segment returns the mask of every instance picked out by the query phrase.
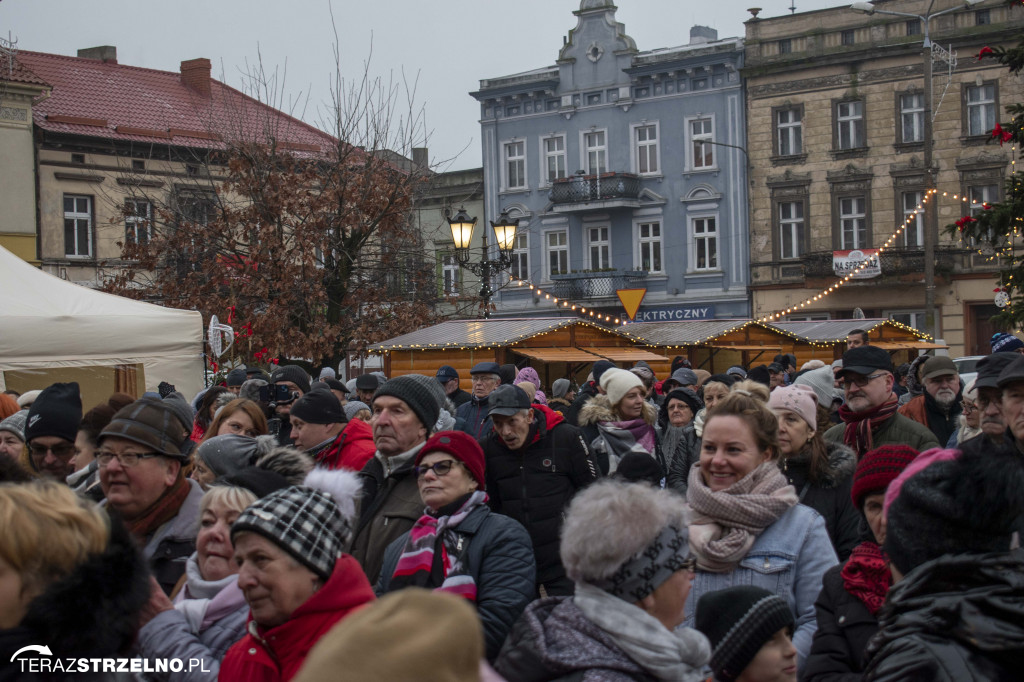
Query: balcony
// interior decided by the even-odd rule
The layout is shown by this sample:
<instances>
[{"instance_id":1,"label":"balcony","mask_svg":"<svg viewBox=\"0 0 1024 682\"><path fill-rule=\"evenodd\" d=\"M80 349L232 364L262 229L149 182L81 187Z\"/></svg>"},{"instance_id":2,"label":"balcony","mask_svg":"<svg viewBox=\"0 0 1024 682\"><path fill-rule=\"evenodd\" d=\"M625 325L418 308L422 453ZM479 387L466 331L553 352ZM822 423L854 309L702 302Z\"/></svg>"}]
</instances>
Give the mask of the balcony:
<instances>
[{"instance_id":1,"label":"balcony","mask_svg":"<svg viewBox=\"0 0 1024 682\"><path fill-rule=\"evenodd\" d=\"M639 178L632 173L612 172L595 175L585 175L581 172L575 175L553 181L549 194L553 211L562 213L622 207L635 207L639 205L639 196L641 189Z\"/></svg>"},{"instance_id":2,"label":"balcony","mask_svg":"<svg viewBox=\"0 0 1024 682\"><path fill-rule=\"evenodd\" d=\"M566 299L575 301L601 299L615 299L617 290L627 288L634 288L643 287L648 273L644 271L630 270L609 270L605 271L574 273L562 275L551 275L552 284L551 293L561 299Z\"/></svg>"},{"instance_id":3,"label":"balcony","mask_svg":"<svg viewBox=\"0 0 1024 682\"><path fill-rule=\"evenodd\" d=\"M881 254L881 274L883 278L889 276L924 275L924 249L911 247L909 248L891 248ZM833 267L833 251L807 253L803 258L803 276L809 278L836 277ZM941 246L935 249L936 273L952 273L963 269L962 257L964 253L964 249Z\"/></svg>"}]
</instances>

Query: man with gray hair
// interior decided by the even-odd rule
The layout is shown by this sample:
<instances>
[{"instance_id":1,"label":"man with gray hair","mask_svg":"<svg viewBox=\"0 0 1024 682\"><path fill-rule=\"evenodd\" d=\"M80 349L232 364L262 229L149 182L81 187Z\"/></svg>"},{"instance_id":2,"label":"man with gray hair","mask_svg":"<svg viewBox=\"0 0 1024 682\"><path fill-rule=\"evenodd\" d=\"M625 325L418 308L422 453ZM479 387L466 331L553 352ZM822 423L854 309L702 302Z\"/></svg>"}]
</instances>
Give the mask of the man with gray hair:
<instances>
[{"instance_id":1,"label":"man with gray hair","mask_svg":"<svg viewBox=\"0 0 1024 682\"><path fill-rule=\"evenodd\" d=\"M599 469L578 429L564 422L562 415L542 405L532 404L527 394L517 386L501 385L490 394L489 416L493 423L493 431L480 441L486 457L486 488L492 510L520 521L530 534L537 564L536 580L539 596L572 594L572 583L567 579L558 554L560 530L565 507L576 492L600 477Z\"/></svg>"},{"instance_id":2,"label":"man with gray hair","mask_svg":"<svg viewBox=\"0 0 1024 682\"><path fill-rule=\"evenodd\" d=\"M470 371L472 386L472 399L460 406L456 411L456 422L454 430L465 432L478 440L487 436L492 430L492 422L488 415L488 397L501 383L498 362L479 362Z\"/></svg>"},{"instance_id":3,"label":"man with gray hair","mask_svg":"<svg viewBox=\"0 0 1024 682\"><path fill-rule=\"evenodd\" d=\"M948 356L936 356L926 360L921 371L925 391L899 408L899 413L910 418L927 427L934 433L940 444L946 444L958 425L958 419L962 411L960 378L956 366Z\"/></svg>"}]
</instances>

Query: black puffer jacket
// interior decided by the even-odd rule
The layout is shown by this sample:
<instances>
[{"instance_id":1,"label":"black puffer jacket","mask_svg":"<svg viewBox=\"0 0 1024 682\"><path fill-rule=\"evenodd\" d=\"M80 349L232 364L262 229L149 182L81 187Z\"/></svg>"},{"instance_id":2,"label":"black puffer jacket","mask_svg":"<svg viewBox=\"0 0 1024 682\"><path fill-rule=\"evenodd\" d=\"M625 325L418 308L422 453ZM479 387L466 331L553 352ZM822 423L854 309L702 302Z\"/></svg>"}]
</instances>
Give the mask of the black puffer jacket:
<instances>
[{"instance_id":1,"label":"black puffer jacket","mask_svg":"<svg viewBox=\"0 0 1024 682\"><path fill-rule=\"evenodd\" d=\"M853 505L851 497L852 479L856 466L856 458L852 450L840 442L826 442L828 453L828 462L815 483L809 480L810 464L810 455L807 447L802 453L779 461L779 466L800 497L801 503L817 511L825 520L827 532L840 561L845 562L853 549L860 541L861 514Z\"/></svg>"},{"instance_id":2,"label":"black puffer jacket","mask_svg":"<svg viewBox=\"0 0 1024 682\"><path fill-rule=\"evenodd\" d=\"M872 682L892 681L967 682L975 681L1002 682L1021 679L1024 656L1024 550L984 554L946 555L917 567L891 589L886 603L879 613L880 630L869 645L864 680Z\"/></svg>"},{"instance_id":3,"label":"black puffer jacket","mask_svg":"<svg viewBox=\"0 0 1024 682\"><path fill-rule=\"evenodd\" d=\"M114 518L111 523L111 537L105 553L91 557L65 578L48 586L45 591L30 602L27 613L17 627L0 631L0 681L13 680L104 680L113 678L113 674L67 673L22 673L21 659L38 658L58 659L127 656L136 635L141 611L150 594L149 573L146 563L120 521ZM31 645L48 646L53 656L41 656L34 652L24 652L12 663L12 657L20 648Z\"/></svg>"},{"instance_id":4,"label":"black puffer jacket","mask_svg":"<svg viewBox=\"0 0 1024 682\"><path fill-rule=\"evenodd\" d=\"M671 457L667 481L667 487L678 492L685 497L687 490L689 473L694 464L699 463L702 438L697 436L694 424L692 423L686 426L674 453Z\"/></svg>"},{"instance_id":5,"label":"black puffer jacket","mask_svg":"<svg viewBox=\"0 0 1024 682\"><path fill-rule=\"evenodd\" d=\"M565 508L576 492L599 477L597 465L577 428L563 422L562 416L546 407L535 405L533 409L535 421L523 447L512 452L494 432L481 441L486 459L486 487L492 510L518 520L530 533L537 565L537 583L549 588L549 582L564 586L568 582L559 555L559 537Z\"/></svg>"},{"instance_id":6,"label":"black puffer jacket","mask_svg":"<svg viewBox=\"0 0 1024 682\"><path fill-rule=\"evenodd\" d=\"M511 518L495 513L484 505L474 510L452 531L469 545L465 550L465 573L474 579L477 590L475 605L484 629L487 659L494 661L512 626L535 595L535 564L530 537L521 524ZM390 584L401 554L410 537L407 533L391 544L386 551L380 579L375 590L379 596L391 591Z\"/></svg>"},{"instance_id":7,"label":"black puffer jacket","mask_svg":"<svg viewBox=\"0 0 1024 682\"><path fill-rule=\"evenodd\" d=\"M457 408L455 415L456 420L454 430L464 432L478 440L483 439L493 431L493 424L489 416L488 395L480 399L472 395L470 399Z\"/></svg>"},{"instance_id":8,"label":"black puffer jacket","mask_svg":"<svg viewBox=\"0 0 1024 682\"><path fill-rule=\"evenodd\" d=\"M841 575L843 565L837 565L827 571L823 579L823 588L815 604L817 625L810 653L805 662L801 675L801 682L860 682L864 667L865 651L869 641L878 631L878 622L861 600L846 590Z\"/></svg>"}]
</instances>

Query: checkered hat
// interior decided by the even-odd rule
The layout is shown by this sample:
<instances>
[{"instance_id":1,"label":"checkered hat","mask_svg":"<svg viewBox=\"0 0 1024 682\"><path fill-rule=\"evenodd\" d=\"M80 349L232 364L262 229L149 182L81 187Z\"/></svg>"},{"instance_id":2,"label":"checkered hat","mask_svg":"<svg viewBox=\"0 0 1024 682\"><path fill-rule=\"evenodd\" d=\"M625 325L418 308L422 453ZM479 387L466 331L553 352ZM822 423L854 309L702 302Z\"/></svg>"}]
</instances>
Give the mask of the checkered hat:
<instances>
[{"instance_id":1,"label":"checkered hat","mask_svg":"<svg viewBox=\"0 0 1024 682\"><path fill-rule=\"evenodd\" d=\"M329 578L336 562L351 539L352 531L351 518L345 518L331 495L314 489L300 486L292 486L268 495L247 508L231 526L232 542L239 532L247 531L259 534L270 540L325 580Z\"/></svg>"}]
</instances>

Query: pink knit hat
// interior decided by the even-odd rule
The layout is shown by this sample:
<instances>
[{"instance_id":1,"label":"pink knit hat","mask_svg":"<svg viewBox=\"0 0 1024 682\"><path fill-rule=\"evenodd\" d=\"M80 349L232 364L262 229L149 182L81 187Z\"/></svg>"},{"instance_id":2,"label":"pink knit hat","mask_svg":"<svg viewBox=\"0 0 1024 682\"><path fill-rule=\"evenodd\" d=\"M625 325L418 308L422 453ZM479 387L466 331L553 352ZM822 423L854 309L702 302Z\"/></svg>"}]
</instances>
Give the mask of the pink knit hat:
<instances>
[{"instance_id":1,"label":"pink knit hat","mask_svg":"<svg viewBox=\"0 0 1024 682\"><path fill-rule=\"evenodd\" d=\"M816 415L817 399L816 394L810 386L802 385L791 385L778 388L771 392L768 404L769 408L775 411L783 410L793 412L802 418L813 430L817 430L816 421Z\"/></svg>"}]
</instances>

